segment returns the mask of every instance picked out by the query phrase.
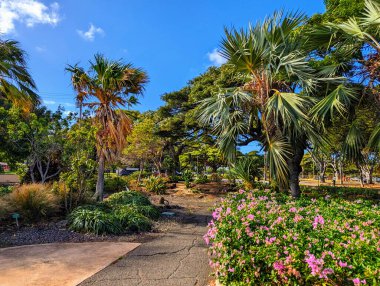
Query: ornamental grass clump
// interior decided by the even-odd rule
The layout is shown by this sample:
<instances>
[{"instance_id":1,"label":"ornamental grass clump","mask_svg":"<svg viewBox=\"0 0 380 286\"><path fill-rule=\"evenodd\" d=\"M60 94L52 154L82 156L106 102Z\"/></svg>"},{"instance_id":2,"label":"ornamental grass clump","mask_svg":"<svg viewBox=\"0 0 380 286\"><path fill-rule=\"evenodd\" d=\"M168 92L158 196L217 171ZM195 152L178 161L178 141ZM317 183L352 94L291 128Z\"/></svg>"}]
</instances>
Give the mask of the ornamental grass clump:
<instances>
[{"instance_id":1,"label":"ornamental grass clump","mask_svg":"<svg viewBox=\"0 0 380 286\"><path fill-rule=\"evenodd\" d=\"M276 195L267 191L257 191L247 192L242 190L221 202L221 206L215 210L207 233L204 237L206 243L210 245L210 264L213 268L218 279L223 285L380 285L380 209L378 205L368 200L347 201L342 199L320 198L302 198L296 201L290 199L282 195Z\"/></svg>"}]
</instances>

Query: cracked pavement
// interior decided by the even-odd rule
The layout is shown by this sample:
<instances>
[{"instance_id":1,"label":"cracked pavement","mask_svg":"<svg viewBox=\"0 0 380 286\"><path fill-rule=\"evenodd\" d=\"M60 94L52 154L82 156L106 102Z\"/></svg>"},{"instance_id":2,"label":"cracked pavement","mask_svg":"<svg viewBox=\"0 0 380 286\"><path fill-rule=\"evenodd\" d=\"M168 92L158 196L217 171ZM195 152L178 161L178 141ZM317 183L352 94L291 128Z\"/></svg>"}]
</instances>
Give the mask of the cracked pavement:
<instances>
[{"instance_id":1,"label":"cracked pavement","mask_svg":"<svg viewBox=\"0 0 380 286\"><path fill-rule=\"evenodd\" d=\"M170 210L176 213L176 219L180 218L180 221L171 226L159 237L151 241L144 243L137 248L107 267L81 283L80 286L98 285L105 286L133 286L137 285L148 286L205 286L209 284L211 270L208 264L207 247L203 240L203 236L207 231L207 223L211 220L210 212L205 206L212 206L206 203L204 207L190 210L186 208Z\"/></svg>"}]
</instances>

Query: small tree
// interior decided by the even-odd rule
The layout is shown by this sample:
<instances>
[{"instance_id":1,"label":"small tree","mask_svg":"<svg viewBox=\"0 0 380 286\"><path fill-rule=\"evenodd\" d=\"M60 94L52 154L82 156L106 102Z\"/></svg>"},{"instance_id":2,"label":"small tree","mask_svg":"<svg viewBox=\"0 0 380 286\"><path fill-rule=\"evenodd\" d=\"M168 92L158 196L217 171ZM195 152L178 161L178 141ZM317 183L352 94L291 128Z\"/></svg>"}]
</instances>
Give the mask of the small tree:
<instances>
[{"instance_id":1,"label":"small tree","mask_svg":"<svg viewBox=\"0 0 380 286\"><path fill-rule=\"evenodd\" d=\"M136 101L134 95L139 94L143 91L144 87L148 80L145 72L138 68L134 68L130 63L126 64L120 61L113 61L107 60L102 54L96 54L94 63L90 61L90 67L87 73L83 68L76 66L69 66L65 69L72 73L72 84L77 93L77 97L83 107L87 107L94 111L93 123L97 126L96 141L98 160L98 176L94 198L98 200L103 200L104 184L104 175L106 162L113 161L121 152L124 148L126 141L126 136L132 132L132 120L120 108L127 106Z\"/></svg>"}]
</instances>

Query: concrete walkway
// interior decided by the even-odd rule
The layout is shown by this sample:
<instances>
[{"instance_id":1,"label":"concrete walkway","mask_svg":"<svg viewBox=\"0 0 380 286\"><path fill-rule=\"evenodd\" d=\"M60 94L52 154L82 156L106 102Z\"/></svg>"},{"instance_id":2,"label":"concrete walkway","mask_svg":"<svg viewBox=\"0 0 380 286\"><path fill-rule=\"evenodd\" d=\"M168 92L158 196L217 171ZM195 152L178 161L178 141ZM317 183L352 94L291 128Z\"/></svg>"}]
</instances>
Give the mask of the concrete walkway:
<instances>
[{"instance_id":1,"label":"concrete walkway","mask_svg":"<svg viewBox=\"0 0 380 286\"><path fill-rule=\"evenodd\" d=\"M163 236L141 245L121 259L91 277L80 284L80 286L108 286L116 286L120 285L131 286L137 285L148 286L186 286L191 285L206 286L210 280L210 269L208 265L207 248L202 237L207 231L206 226L210 219L210 215L208 211L198 211L194 214L182 213L185 211L175 210L177 217L182 217L181 222L169 228Z\"/></svg>"},{"instance_id":2,"label":"concrete walkway","mask_svg":"<svg viewBox=\"0 0 380 286\"><path fill-rule=\"evenodd\" d=\"M33 245L7 248L0 249L0 286L71 286L76 285L113 262L138 246L138 243L113 242L92 242L90 243L60 243Z\"/></svg>"}]
</instances>

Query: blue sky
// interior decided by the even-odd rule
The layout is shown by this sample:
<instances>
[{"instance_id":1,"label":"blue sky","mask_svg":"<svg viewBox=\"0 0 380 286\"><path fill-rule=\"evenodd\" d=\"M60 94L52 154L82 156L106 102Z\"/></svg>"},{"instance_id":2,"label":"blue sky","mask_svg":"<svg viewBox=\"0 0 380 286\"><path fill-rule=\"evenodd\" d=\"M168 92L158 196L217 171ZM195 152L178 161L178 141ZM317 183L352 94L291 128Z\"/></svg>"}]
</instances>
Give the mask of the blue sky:
<instances>
[{"instance_id":1,"label":"blue sky","mask_svg":"<svg viewBox=\"0 0 380 286\"><path fill-rule=\"evenodd\" d=\"M30 71L37 84L40 95L49 108L55 110L60 103L68 111L74 111L74 93L70 85L70 76L64 71L65 65L79 63L85 67L95 53L100 52L111 58L124 60L144 69L149 75L150 81L137 109L141 111L153 110L162 104L160 97L164 93L179 89L185 85L187 81L203 72L211 65L220 65L220 57L213 52L218 46L223 33L224 26L246 27L249 22L255 22L281 8L288 10L300 10L310 15L324 10L323 0L302 1L286 0L238 0L232 1L220 0L67 0L0 0L0 31L4 37L18 40L27 52Z\"/></svg>"}]
</instances>

